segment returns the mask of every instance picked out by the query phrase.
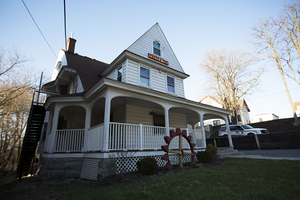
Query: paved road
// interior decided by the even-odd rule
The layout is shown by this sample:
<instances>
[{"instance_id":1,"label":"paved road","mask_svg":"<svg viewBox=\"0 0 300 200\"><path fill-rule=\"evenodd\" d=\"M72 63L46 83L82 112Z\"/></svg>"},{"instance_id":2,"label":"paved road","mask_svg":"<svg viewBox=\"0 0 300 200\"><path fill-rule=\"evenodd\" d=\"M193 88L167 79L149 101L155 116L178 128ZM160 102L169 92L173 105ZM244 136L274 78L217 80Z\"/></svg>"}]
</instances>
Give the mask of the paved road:
<instances>
[{"instance_id":1,"label":"paved road","mask_svg":"<svg viewBox=\"0 0 300 200\"><path fill-rule=\"evenodd\" d=\"M234 157L255 158L258 159L279 159L296 160L300 160L300 149L280 149L278 150L239 150L239 152L243 152L244 154L245 155L235 156L231 156Z\"/></svg>"}]
</instances>

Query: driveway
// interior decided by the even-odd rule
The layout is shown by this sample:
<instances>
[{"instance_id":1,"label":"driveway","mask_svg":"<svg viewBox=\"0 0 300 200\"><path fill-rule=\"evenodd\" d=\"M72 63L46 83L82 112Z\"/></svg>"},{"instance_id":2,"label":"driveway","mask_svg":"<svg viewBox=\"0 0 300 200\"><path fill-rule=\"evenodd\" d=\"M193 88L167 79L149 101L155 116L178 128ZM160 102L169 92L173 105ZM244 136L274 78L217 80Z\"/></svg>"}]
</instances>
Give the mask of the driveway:
<instances>
[{"instance_id":1,"label":"driveway","mask_svg":"<svg viewBox=\"0 0 300 200\"><path fill-rule=\"evenodd\" d=\"M244 155L234 156L230 156L233 157L247 158L262 159L277 159L296 160L300 160L300 149L278 149L274 150L239 150L239 152L244 153Z\"/></svg>"}]
</instances>

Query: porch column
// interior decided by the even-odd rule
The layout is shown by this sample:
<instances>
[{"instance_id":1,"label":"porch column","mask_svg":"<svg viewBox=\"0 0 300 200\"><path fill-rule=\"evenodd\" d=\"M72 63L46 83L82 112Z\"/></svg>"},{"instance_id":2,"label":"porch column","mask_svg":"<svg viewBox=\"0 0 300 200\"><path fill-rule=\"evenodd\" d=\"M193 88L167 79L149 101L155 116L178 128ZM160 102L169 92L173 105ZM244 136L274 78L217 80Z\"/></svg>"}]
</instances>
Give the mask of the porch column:
<instances>
[{"instance_id":1,"label":"porch column","mask_svg":"<svg viewBox=\"0 0 300 200\"><path fill-rule=\"evenodd\" d=\"M106 91L105 99L105 103L104 120L104 125L103 142L103 151L108 151L109 137L109 124L110 120L111 104L111 96L110 91L108 88Z\"/></svg>"},{"instance_id":2,"label":"porch column","mask_svg":"<svg viewBox=\"0 0 300 200\"><path fill-rule=\"evenodd\" d=\"M230 130L229 126L229 122L227 117L224 117L226 125L227 132L229 144L230 145L228 146L233 148L234 147L233 144Z\"/></svg>"},{"instance_id":3,"label":"porch column","mask_svg":"<svg viewBox=\"0 0 300 200\"><path fill-rule=\"evenodd\" d=\"M169 128L170 130L169 125L169 108L168 104L164 107L165 117L165 121L166 135L170 136L169 135Z\"/></svg>"},{"instance_id":4,"label":"porch column","mask_svg":"<svg viewBox=\"0 0 300 200\"><path fill-rule=\"evenodd\" d=\"M203 147L206 148L206 139L204 125L203 115L205 115L201 112L199 112L200 120L201 131L203 140Z\"/></svg>"},{"instance_id":5,"label":"porch column","mask_svg":"<svg viewBox=\"0 0 300 200\"><path fill-rule=\"evenodd\" d=\"M53 117L52 123L51 136L49 139L50 139L50 143L49 152L52 153L53 153L55 146L55 141L57 129L59 116L59 113L61 106L55 105Z\"/></svg>"},{"instance_id":6,"label":"porch column","mask_svg":"<svg viewBox=\"0 0 300 200\"><path fill-rule=\"evenodd\" d=\"M45 141L44 152L49 152L50 150L50 142L52 134L51 134L53 123L54 110L51 110L49 114L48 123L46 132Z\"/></svg>"},{"instance_id":7,"label":"porch column","mask_svg":"<svg viewBox=\"0 0 300 200\"><path fill-rule=\"evenodd\" d=\"M88 105L84 106L85 110L86 110L85 123L85 128L84 141L84 145L82 151L88 151L89 149L89 144L88 146L89 142L88 143L89 139L89 133L91 117L91 110L90 106L86 106Z\"/></svg>"}]
</instances>

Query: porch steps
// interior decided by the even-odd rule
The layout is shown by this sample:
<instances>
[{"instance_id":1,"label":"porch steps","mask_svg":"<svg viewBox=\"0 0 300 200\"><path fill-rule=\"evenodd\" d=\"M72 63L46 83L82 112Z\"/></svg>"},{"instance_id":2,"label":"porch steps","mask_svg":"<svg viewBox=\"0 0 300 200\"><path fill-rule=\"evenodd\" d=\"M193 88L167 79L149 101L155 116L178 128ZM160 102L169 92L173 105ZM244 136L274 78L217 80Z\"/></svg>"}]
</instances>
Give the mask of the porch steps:
<instances>
[{"instance_id":1,"label":"porch steps","mask_svg":"<svg viewBox=\"0 0 300 200\"><path fill-rule=\"evenodd\" d=\"M30 168L34 157L36 152L36 148L40 137L43 124L45 115L45 110L43 106L37 105L32 105L28 119L27 125L24 138L18 165L16 176L16 178L20 178L29 174Z\"/></svg>"},{"instance_id":2,"label":"porch steps","mask_svg":"<svg viewBox=\"0 0 300 200\"><path fill-rule=\"evenodd\" d=\"M97 180L98 171L99 167L99 163L100 161L99 159L95 159L85 158L83 161L82 172L81 170L80 178L92 180Z\"/></svg>"},{"instance_id":3,"label":"porch steps","mask_svg":"<svg viewBox=\"0 0 300 200\"><path fill-rule=\"evenodd\" d=\"M218 147L218 151L216 155L218 159L219 158L221 159L232 156L244 155L244 153L242 152L238 152L238 150L234 149L231 147Z\"/></svg>"}]
</instances>

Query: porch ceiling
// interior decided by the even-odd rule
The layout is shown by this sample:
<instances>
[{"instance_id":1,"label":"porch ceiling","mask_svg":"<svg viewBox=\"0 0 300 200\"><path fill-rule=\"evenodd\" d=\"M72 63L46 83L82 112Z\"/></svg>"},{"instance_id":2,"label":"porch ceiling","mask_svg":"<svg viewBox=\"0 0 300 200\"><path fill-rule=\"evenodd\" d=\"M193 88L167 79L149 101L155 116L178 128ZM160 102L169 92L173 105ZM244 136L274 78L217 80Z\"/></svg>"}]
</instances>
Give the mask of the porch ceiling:
<instances>
[{"instance_id":1,"label":"porch ceiling","mask_svg":"<svg viewBox=\"0 0 300 200\"><path fill-rule=\"evenodd\" d=\"M204 120L213 119L217 118L221 118L220 115L212 114L205 114L203 117Z\"/></svg>"}]
</instances>

